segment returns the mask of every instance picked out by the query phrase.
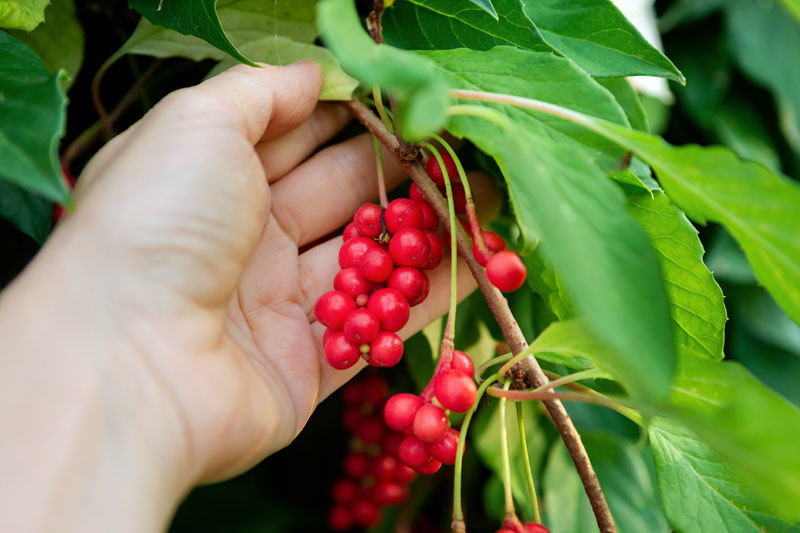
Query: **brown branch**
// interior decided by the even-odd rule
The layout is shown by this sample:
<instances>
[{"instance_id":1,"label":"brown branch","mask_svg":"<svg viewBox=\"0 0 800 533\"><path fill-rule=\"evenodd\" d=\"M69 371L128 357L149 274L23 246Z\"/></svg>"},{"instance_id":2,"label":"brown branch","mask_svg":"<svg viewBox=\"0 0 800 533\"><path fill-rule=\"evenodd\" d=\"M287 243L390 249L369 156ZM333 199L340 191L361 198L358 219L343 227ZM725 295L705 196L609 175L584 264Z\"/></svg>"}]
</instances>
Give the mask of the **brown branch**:
<instances>
[{"instance_id":1,"label":"brown branch","mask_svg":"<svg viewBox=\"0 0 800 533\"><path fill-rule=\"evenodd\" d=\"M594 512L601 533L617 532L605 498L580 437L562 403L555 399L543 402L566 446L575 465ZM344 104L362 124L385 145L417 185L440 219L446 223L449 217L447 205L434 183L427 175L419 163L405 159L402 147L396 137L389 133L372 111L358 100L352 100ZM472 246L462 228L456 225L456 233L458 248L485 297L513 353L518 354L527 349L527 343L502 293L489 282L484 268L479 265L472 255ZM519 369L534 387L541 387L549 382L534 356L528 356L517 365Z\"/></svg>"}]
</instances>

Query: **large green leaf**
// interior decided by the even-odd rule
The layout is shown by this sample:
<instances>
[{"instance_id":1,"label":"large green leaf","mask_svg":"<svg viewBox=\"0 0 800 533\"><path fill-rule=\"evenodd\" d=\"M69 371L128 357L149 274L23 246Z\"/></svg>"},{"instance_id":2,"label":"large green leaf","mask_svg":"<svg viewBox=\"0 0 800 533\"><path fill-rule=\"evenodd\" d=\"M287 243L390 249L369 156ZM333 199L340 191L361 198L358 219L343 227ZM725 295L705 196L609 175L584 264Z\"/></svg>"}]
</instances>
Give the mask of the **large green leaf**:
<instances>
[{"instance_id":1,"label":"large green leaf","mask_svg":"<svg viewBox=\"0 0 800 533\"><path fill-rule=\"evenodd\" d=\"M634 217L645 229L658 256L670 305L670 312L675 328L678 352L685 350L699 353L711 359L719 360L723 359L724 330L727 317L721 289L703 262L703 249L696 230L681 211L677 209L663 192L655 191L650 194L643 194L628 199L628 209Z\"/></svg>"},{"instance_id":2,"label":"large green leaf","mask_svg":"<svg viewBox=\"0 0 800 533\"><path fill-rule=\"evenodd\" d=\"M26 31L31 31L44 20L44 10L51 0L0 0L0 28L14 29L18 29Z\"/></svg>"},{"instance_id":3,"label":"large green leaf","mask_svg":"<svg viewBox=\"0 0 800 533\"><path fill-rule=\"evenodd\" d=\"M263 40L268 37L275 39L279 36L301 42L311 42L318 36L315 24L315 8L316 0L302 0L289 3L276 3L259 0L225 0L218 2L217 11L220 23L231 43L241 50L251 43ZM139 25L129 39L115 56L125 53L135 53L160 57L176 55L189 58L197 61L210 58L220 60L227 57L228 51L220 49L198 37L193 33L185 35L142 19ZM272 50L280 47L277 41Z\"/></svg>"},{"instance_id":4,"label":"large green leaf","mask_svg":"<svg viewBox=\"0 0 800 533\"><path fill-rule=\"evenodd\" d=\"M800 126L800 69L785 67L796 62L796 50L800 49L800 21L790 15L785 6L775 2L761 2L737 0L726 3L726 19L731 47L734 56L745 73L757 82L769 88L775 95L778 101L784 103L791 113L790 127L795 132L786 136L789 141L795 141L794 149L800 153L800 145L795 138Z\"/></svg>"},{"instance_id":5,"label":"large green leaf","mask_svg":"<svg viewBox=\"0 0 800 533\"><path fill-rule=\"evenodd\" d=\"M674 360L673 335L670 321L667 300L656 256L644 231L625 210L623 194L586 155L568 146L509 123L503 128L474 117L454 117L448 124L448 130L456 136L467 138L482 150L496 158L508 181L509 193L522 234L532 230L541 237L541 249L552 261L579 315L584 319L588 331L610 348L608 370L621 379L632 394L647 401L658 402L668 395Z\"/></svg>"},{"instance_id":6,"label":"large green leaf","mask_svg":"<svg viewBox=\"0 0 800 533\"><path fill-rule=\"evenodd\" d=\"M50 232L52 222L53 204L44 198L7 181L0 180L0 216L8 220L15 226L41 244L47 237Z\"/></svg>"},{"instance_id":7,"label":"large green leaf","mask_svg":"<svg viewBox=\"0 0 800 533\"><path fill-rule=\"evenodd\" d=\"M359 85L358 81L344 73L335 57L328 49L311 44L294 41L285 37L266 37L260 40L250 42L240 46L240 50L256 61L277 65L283 65L306 59L314 60L321 68L323 75L323 81L319 99L324 100L349 100L353 92ZM231 59L224 59L213 68L209 75L214 75L234 65L235 61Z\"/></svg>"},{"instance_id":8,"label":"large green leaf","mask_svg":"<svg viewBox=\"0 0 800 533\"><path fill-rule=\"evenodd\" d=\"M130 7L136 10L149 20L152 24L176 31L184 35L194 36L199 38L239 61L254 66L254 63L242 54L231 41L223 28L216 10L217 0L169 0L162 2L151 0L129 0Z\"/></svg>"},{"instance_id":9,"label":"large green leaf","mask_svg":"<svg viewBox=\"0 0 800 533\"><path fill-rule=\"evenodd\" d=\"M511 45L526 49L545 51L553 50L544 41L538 30L525 12L520 0L495 0L496 17L476 5L469 6L459 0L399 0L385 12L383 19L384 38L387 43L410 50L439 50L459 48L486 50L498 45Z\"/></svg>"},{"instance_id":10,"label":"large green leaf","mask_svg":"<svg viewBox=\"0 0 800 533\"><path fill-rule=\"evenodd\" d=\"M44 64L52 72L56 72L63 68L69 77L68 83L74 82L83 60L84 37L83 30L75 15L74 0L52 0L45 13L45 22L29 33L17 30L10 33L26 44L37 54Z\"/></svg>"},{"instance_id":11,"label":"large green leaf","mask_svg":"<svg viewBox=\"0 0 800 533\"><path fill-rule=\"evenodd\" d=\"M400 105L397 119L403 135L410 139L418 139L439 129L443 125L447 103L445 82L431 60L388 46L375 44L362 27L353 2L349 0L323 0L317 6L317 23L324 41L340 62L345 71L367 85L376 84L398 96Z\"/></svg>"},{"instance_id":12,"label":"large green leaf","mask_svg":"<svg viewBox=\"0 0 800 533\"><path fill-rule=\"evenodd\" d=\"M624 78L606 78L598 80L600 84L612 93L619 104L625 112L632 127L642 131L649 131L650 129L647 117L638 94L628 80Z\"/></svg>"},{"instance_id":13,"label":"large green leaf","mask_svg":"<svg viewBox=\"0 0 800 533\"><path fill-rule=\"evenodd\" d=\"M669 529L655 491L655 483L641 455L632 444L623 439L609 434L588 432L580 435L595 470L619 533L666 533ZM561 442L557 442L550 451L543 481L543 507L546 513L545 522L552 533L594 533L598 531L594 515L574 466L565 447Z\"/></svg>"},{"instance_id":14,"label":"large green leaf","mask_svg":"<svg viewBox=\"0 0 800 533\"><path fill-rule=\"evenodd\" d=\"M649 433L657 474L658 485L664 509L671 526L681 532L713 532L720 531L761 533L767 531L774 533L800 531L799 528L771 516L772 511L754 492L752 487L727 463L690 431L668 420L656 419L650 427Z\"/></svg>"},{"instance_id":15,"label":"large green leaf","mask_svg":"<svg viewBox=\"0 0 800 533\"><path fill-rule=\"evenodd\" d=\"M525 9L547 42L557 50L577 63L580 67L596 77L622 77L634 75L659 76L685 83L684 77L671 61L649 43L618 9L611 0L524 0Z\"/></svg>"},{"instance_id":16,"label":"large green leaf","mask_svg":"<svg viewBox=\"0 0 800 533\"><path fill-rule=\"evenodd\" d=\"M29 190L36 192L54 201L65 202L69 196L69 191L63 181L57 153L58 142L64 132L66 98L60 83L61 74L49 72L32 50L6 32L0 30L0 109L0 177Z\"/></svg>"}]
</instances>

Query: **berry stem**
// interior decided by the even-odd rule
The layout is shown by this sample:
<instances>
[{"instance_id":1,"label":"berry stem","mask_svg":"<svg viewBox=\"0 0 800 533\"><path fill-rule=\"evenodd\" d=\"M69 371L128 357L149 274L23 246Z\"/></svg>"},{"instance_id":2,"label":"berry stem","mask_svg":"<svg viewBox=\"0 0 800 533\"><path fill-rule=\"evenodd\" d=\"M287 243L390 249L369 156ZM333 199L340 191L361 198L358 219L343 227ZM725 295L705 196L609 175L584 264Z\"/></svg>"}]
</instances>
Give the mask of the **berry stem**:
<instances>
[{"instance_id":1,"label":"berry stem","mask_svg":"<svg viewBox=\"0 0 800 533\"><path fill-rule=\"evenodd\" d=\"M515 513L511 484L510 464L508 445L508 436L506 420L506 396L500 396L499 408L499 412L501 424L501 457L503 469L504 499L506 517L516 514ZM503 391L508 393L512 380L508 379L503 386Z\"/></svg>"},{"instance_id":2,"label":"berry stem","mask_svg":"<svg viewBox=\"0 0 800 533\"><path fill-rule=\"evenodd\" d=\"M468 180L466 174L460 161L452 147L439 135L433 134L430 136L446 149L456 164L459 176L464 188L466 201L466 210L469 220L474 240L481 254L487 254L488 252L480 225L477 217L475 205Z\"/></svg>"},{"instance_id":3,"label":"berry stem","mask_svg":"<svg viewBox=\"0 0 800 533\"><path fill-rule=\"evenodd\" d=\"M480 380L482 375L486 370L492 366L503 363L510 360L514 356L508 352L507 354L501 355L488 360L481 364L476 368L475 375L476 379Z\"/></svg>"},{"instance_id":4,"label":"berry stem","mask_svg":"<svg viewBox=\"0 0 800 533\"><path fill-rule=\"evenodd\" d=\"M384 211L387 207L389 202L388 200L383 169L383 163L381 145L377 137L372 135L373 144L375 155L380 204Z\"/></svg>"},{"instance_id":5,"label":"berry stem","mask_svg":"<svg viewBox=\"0 0 800 533\"><path fill-rule=\"evenodd\" d=\"M592 368L563 376L534 390L537 392L543 392L577 381L594 377L600 374L599 370L595 368Z\"/></svg>"},{"instance_id":6,"label":"berry stem","mask_svg":"<svg viewBox=\"0 0 800 533\"><path fill-rule=\"evenodd\" d=\"M640 424L642 419L640 415L622 401L618 399L612 399L600 393L591 394L561 393L550 391L544 392L540 392L533 390L517 390L505 391L492 389L488 394L495 397L508 399L514 401L526 401L531 400L548 401L554 399L565 401L572 401L582 403L589 403L604 406L612 409L632 420Z\"/></svg>"},{"instance_id":7,"label":"berry stem","mask_svg":"<svg viewBox=\"0 0 800 533\"><path fill-rule=\"evenodd\" d=\"M520 446L522 451L530 502L533 518L536 523L541 523L541 518L539 510L538 501L530 463L530 460L528 451L523 412L523 406L521 402L516 402L515 404L520 440Z\"/></svg>"},{"instance_id":8,"label":"berry stem","mask_svg":"<svg viewBox=\"0 0 800 533\"><path fill-rule=\"evenodd\" d=\"M616 528L601 487L579 435L563 405L556 397L544 401L544 405L567 448L581 480L593 510L599 529L603 533L615 532ZM386 146L417 185L425 198L433 208L440 220L447 224L448 216L447 208L436 186L418 162L407 158L408 153L395 137L388 132L378 117L363 103L355 99L344 103L357 119ZM488 305L503 333L512 353L519 354L529 346L502 293L489 282L484 268L472 257L471 244L463 230L456 226L458 249L485 297ZM517 363L527 379L534 386L545 385L548 380L535 358L529 355ZM492 109L482 106L470 106L478 113L485 111L486 118L503 123L504 116Z\"/></svg>"},{"instance_id":9,"label":"berry stem","mask_svg":"<svg viewBox=\"0 0 800 533\"><path fill-rule=\"evenodd\" d=\"M372 90L374 103L379 116L381 120L386 128L390 133L394 131L394 128L391 120L387 114L383 104L382 96L380 88L378 85L373 85Z\"/></svg>"},{"instance_id":10,"label":"berry stem","mask_svg":"<svg viewBox=\"0 0 800 533\"><path fill-rule=\"evenodd\" d=\"M485 392L491 385L497 381L497 376L493 375L484 381L478 389L475 403L466 414L461 426L458 443L454 468L453 501L453 509L452 532L466 532L464 521L461 498L461 487L462 475L463 455L467 433L472 418Z\"/></svg>"}]
</instances>

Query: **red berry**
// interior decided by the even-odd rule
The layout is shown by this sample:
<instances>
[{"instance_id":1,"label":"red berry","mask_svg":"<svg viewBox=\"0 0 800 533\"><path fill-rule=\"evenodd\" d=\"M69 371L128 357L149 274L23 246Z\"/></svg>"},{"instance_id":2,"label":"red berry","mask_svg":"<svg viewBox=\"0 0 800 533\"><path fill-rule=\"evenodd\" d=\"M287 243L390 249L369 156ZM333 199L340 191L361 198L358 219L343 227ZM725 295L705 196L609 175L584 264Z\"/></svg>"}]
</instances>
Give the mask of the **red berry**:
<instances>
[{"instance_id":1,"label":"red berry","mask_svg":"<svg viewBox=\"0 0 800 533\"><path fill-rule=\"evenodd\" d=\"M376 245L375 241L366 237L356 237L344 242L338 253L338 259L340 268L357 267L361 258L368 249L372 248Z\"/></svg>"},{"instance_id":2,"label":"red berry","mask_svg":"<svg viewBox=\"0 0 800 533\"><path fill-rule=\"evenodd\" d=\"M503 238L497 234L489 231L484 231L483 234L484 241L488 250L486 254L481 254L475 241L473 243L473 256L480 265L485 267L489 259L495 252L507 249L507 245Z\"/></svg>"},{"instance_id":3,"label":"red berry","mask_svg":"<svg viewBox=\"0 0 800 533\"><path fill-rule=\"evenodd\" d=\"M415 201L420 202L426 202L425 198L416 183L412 183L409 190L409 198Z\"/></svg>"},{"instance_id":4,"label":"red berry","mask_svg":"<svg viewBox=\"0 0 800 533\"><path fill-rule=\"evenodd\" d=\"M343 465L345 473L353 479L359 480L369 474L370 466L370 462L369 458L366 454L359 452L350 452L345 456Z\"/></svg>"},{"instance_id":5,"label":"red berry","mask_svg":"<svg viewBox=\"0 0 800 533\"><path fill-rule=\"evenodd\" d=\"M356 497L358 493L358 488L356 484L349 480L345 479L340 479L333 485L331 493L333 501L339 504L347 504L352 502Z\"/></svg>"},{"instance_id":6,"label":"red berry","mask_svg":"<svg viewBox=\"0 0 800 533\"><path fill-rule=\"evenodd\" d=\"M408 393L398 393L389 398L384 407L384 418L388 427L396 431L400 431L408 427L413 423L415 414L423 404L422 400L419 396Z\"/></svg>"},{"instance_id":7,"label":"red berry","mask_svg":"<svg viewBox=\"0 0 800 533\"><path fill-rule=\"evenodd\" d=\"M496 287L502 291L508 292L513 291L521 287L525 280L527 274L525 265L517 254L511 251L505 250L496 253L489 259L486 266L487 276L491 283Z\"/></svg>"},{"instance_id":8,"label":"red berry","mask_svg":"<svg viewBox=\"0 0 800 533\"><path fill-rule=\"evenodd\" d=\"M346 319L349 314L356 309L356 304L352 297L344 292L335 290L324 293L317 301L315 305L314 312L316 320L325 326L337 330L341 330Z\"/></svg>"},{"instance_id":9,"label":"red berry","mask_svg":"<svg viewBox=\"0 0 800 533\"><path fill-rule=\"evenodd\" d=\"M381 376L375 375L370 375L360 381L362 400L366 405L376 408L381 405L387 398L389 394L389 388L387 382Z\"/></svg>"},{"instance_id":10,"label":"red berry","mask_svg":"<svg viewBox=\"0 0 800 533\"><path fill-rule=\"evenodd\" d=\"M541 524L533 523L534 522L529 522L524 524L524 526L528 533L549 533L549 531L546 527Z\"/></svg>"},{"instance_id":11,"label":"red berry","mask_svg":"<svg viewBox=\"0 0 800 533\"><path fill-rule=\"evenodd\" d=\"M343 331L348 340L355 345L368 344L376 339L380 331L380 323L377 317L367 309L361 308L355 310L349 314L344 323L343 327Z\"/></svg>"},{"instance_id":12,"label":"red berry","mask_svg":"<svg viewBox=\"0 0 800 533\"><path fill-rule=\"evenodd\" d=\"M369 358L368 362L373 366L384 367L391 367L396 365L402 357L403 353L403 343L401 338L394 333L383 331L378 334L376 339L369 345Z\"/></svg>"},{"instance_id":13,"label":"red berry","mask_svg":"<svg viewBox=\"0 0 800 533\"><path fill-rule=\"evenodd\" d=\"M518 533L515 531L510 529L504 528L503 528L499 530L498 529L496 533Z\"/></svg>"},{"instance_id":14,"label":"red berry","mask_svg":"<svg viewBox=\"0 0 800 533\"><path fill-rule=\"evenodd\" d=\"M330 511L328 517L328 524L330 529L336 531L346 531L352 528L353 522L353 517L351 512L348 508L341 506L335 506Z\"/></svg>"},{"instance_id":15,"label":"red berry","mask_svg":"<svg viewBox=\"0 0 800 533\"><path fill-rule=\"evenodd\" d=\"M354 505L352 509L352 513L354 521L363 527L368 528L377 525L380 520L380 516L379 509L370 500L359 500Z\"/></svg>"},{"instance_id":16,"label":"red berry","mask_svg":"<svg viewBox=\"0 0 800 533\"><path fill-rule=\"evenodd\" d=\"M384 222L388 232L393 235L405 228L421 228L424 221L423 214L417 202L408 198L398 198L389 203L384 213Z\"/></svg>"},{"instance_id":17,"label":"red berry","mask_svg":"<svg viewBox=\"0 0 800 533\"><path fill-rule=\"evenodd\" d=\"M358 347L348 341L343 332L339 332L331 336L331 337L324 346L325 358L332 367L341 370L347 369L355 364L358 360L361 354Z\"/></svg>"},{"instance_id":18,"label":"red berry","mask_svg":"<svg viewBox=\"0 0 800 533\"><path fill-rule=\"evenodd\" d=\"M343 386L342 393L344 401L348 406L354 406L358 407L362 400L362 388L359 381L352 381Z\"/></svg>"},{"instance_id":19,"label":"red berry","mask_svg":"<svg viewBox=\"0 0 800 533\"><path fill-rule=\"evenodd\" d=\"M375 459L372 468L372 473L377 480L392 479L398 464L398 460L393 456L387 453Z\"/></svg>"},{"instance_id":20,"label":"red berry","mask_svg":"<svg viewBox=\"0 0 800 533\"><path fill-rule=\"evenodd\" d=\"M407 323L410 312L409 305L405 297L400 291L390 288L385 288L377 291L372 294L367 304L367 309L373 313L380 321L382 329L386 331L393 332L398 331Z\"/></svg>"},{"instance_id":21,"label":"red berry","mask_svg":"<svg viewBox=\"0 0 800 533\"><path fill-rule=\"evenodd\" d=\"M445 413L440 407L430 404L426 404L419 409L416 414L413 423L413 433L419 440L425 443L433 443L443 438L449 428L449 421Z\"/></svg>"},{"instance_id":22,"label":"red berry","mask_svg":"<svg viewBox=\"0 0 800 533\"><path fill-rule=\"evenodd\" d=\"M435 183L440 186L445 186L445 179L442 170L436 157L435 156L431 156L426 165L425 169L428 174ZM455 183L459 179L457 166L456 166L455 162L447 151L439 153L443 161L448 174L448 177L451 183Z\"/></svg>"},{"instance_id":23,"label":"red berry","mask_svg":"<svg viewBox=\"0 0 800 533\"><path fill-rule=\"evenodd\" d=\"M356 427L353 432L358 439L367 444L376 444L382 441L384 433L384 424L378 417L364 417Z\"/></svg>"},{"instance_id":24,"label":"red berry","mask_svg":"<svg viewBox=\"0 0 800 533\"><path fill-rule=\"evenodd\" d=\"M353 407L348 409L347 409L343 415L343 424L346 429L351 432L355 432L356 429L362 421L364 417L359 408Z\"/></svg>"},{"instance_id":25,"label":"red berry","mask_svg":"<svg viewBox=\"0 0 800 533\"><path fill-rule=\"evenodd\" d=\"M334 330L330 328L326 328L323 334L322 341L323 348L324 346L330 338L333 335L339 331L335 330Z\"/></svg>"},{"instance_id":26,"label":"red berry","mask_svg":"<svg viewBox=\"0 0 800 533\"><path fill-rule=\"evenodd\" d=\"M394 479L400 483L407 484L414 480L416 476L416 472L411 468L404 464L399 463L395 471L394 475Z\"/></svg>"},{"instance_id":27,"label":"red berry","mask_svg":"<svg viewBox=\"0 0 800 533\"><path fill-rule=\"evenodd\" d=\"M466 195L465 190L462 184L458 183L457 184L453 184L452 189L453 196L454 208L455 213L460 214L466 212Z\"/></svg>"},{"instance_id":28,"label":"red berry","mask_svg":"<svg viewBox=\"0 0 800 533\"><path fill-rule=\"evenodd\" d=\"M444 464L450 465L454 464L456 459L459 436L459 432L451 427L442 439L437 442L428 445L428 450L434 458Z\"/></svg>"},{"instance_id":29,"label":"red berry","mask_svg":"<svg viewBox=\"0 0 800 533\"><path fill-rule=\"evenodd\" d=\"M429 261L431 254L431 243L424 232L416 228L403 228L392 236L389 245L389 252L395 264L399 266L416 267L422 267Z\"/></svg>"},{"instance_id":30,"label":"red berry","mask_svg":"<svg viewBox=\"0 0 800 533\"><path fill-rule=\"evenodd\" d=\"M378 505L385 506L393 506L401 503L408 497L408 489L399 483L391 481L381 481L373 488L373 498Z\"/></svg>"},{"instance_id":31,"label":"red berry","mask_svg":"<svg viewBox=\"0 0 800 533\"><path fill-rule=\"evenodd\" d=\"M444 246L441 238L435 233L431 231L426 231L426 235L431 245L431 253L428 262L421 268L424 270L431 270L436 268L441 262L443 258L443 250Z\"/></svg>"},{"instance_id":32,"label":"red berry","mask_svg":"<svg viewBox=\"0 0 800 533\"><path fill-rule=\"evenodd\" d=\"M395 432L391 432L386 438L384 444L384 450L389 454L396 457L398 452L399 446L402 441L405 437L401 433Z\"/></svg>"},{"instance_id":33,"label":"red berry","mask_svg":"<svg viewBox=\"0 0 800 533\"><path fill-rule=\"evenodd\" d=\"M398 458L406 465L412 468L415 468L424 464L432 457L424 443L414 436L407 436L401 443L398 450Z\"/></svg>"},{"instance_id":34,"label":"red berry","mask_svg":"<svg viewBox=\"0 0 800 533\"><path fill-rule=\"evenodd\" d=\"M427 275L422 272L414 268L406 267L399 267L393 271L387 283L387 287L395 289L401 292L407 300L410 306L414 306L422 302L429 295L430 285Z\"/></svg>"},{"instance_id":35,"label":"red berry","mask_svg":"<svg viewBox=\"0 0 800 533\"><path fill-rule=\"evenodd\" d=\"M382 208L374 204L363 204L357 211L354 217L353 223L358 231L362 236L376 238L382 233L382 225L381 220Z\"/></svg>"},{"instance_id":36,"label":"red berry","mask_svg":"<svg viewBox=\"0 0 800 533\"><path fill-rule=\"evenodd\" d=\"M358 268L350 267L339 271L334 278L333 285L335 289L343 292L355 299L362 295L368 295L372 289L373 283L367 279L359 272Z\"/></svg>"},{"instance_id":37,"label":"red berry","mask_svg":"<svg viewBox=\"0 0 800 533\"><path fill-rule=\"evenodd\" d=\"M431 475L437 472L441 467L442 463L434 458L430 458L425 464L415 468L416 472L422 475Z\"/></svg>"},{"instance_id":38,"label":"red berry","mask_svg":"<svg viewBox=\"0 0 800 533\"><path fill-rule=\"evenodd\" d=\"M417 203L423 215L423 223L421 227L422 229L426 229L433 230L437 228L439 223L438 217L432 207L427 202L423 201Z\"/></svg>"},{"instance_id":39,"label":"red berry","mask_svg":"<svg viewBox=\"0 0 800 533\"><path fill-rule=\"evenodd\" d=\"M364 277L371 281L378 283L385 282L393 272L394 266L391 256L387 251L376 247L366 251L359 261L358 270Z\"/></svg>"},{"instance_id":40,"label":"red berry","mask_svg":"<svg viewBox=\"0 0 800 533\"><path fill-rule=\"evenodd\" d=\"M464 373L457 370L450 369L440 373L436 377L434 383L434 392L437 399L442 406L447 409L457 413L463 413L469 410L473 405L476 399L477 393L477 388L471 377Z\"/></svg>"},{"instance_id":41,"label":"red berry","mask_svg":"<svg viewBox=\"0 0 800 533\"><path fill-rule=\"evenodd\" d=\"M462 351L454 349L451 362L451 368L458 370L469 376L474 376L475 371L473 362L469 355Z\"/></svg>"},{"instance_id":42,"label":"red berry","mask_svg":"<svg viewBox=\"0 0 800 533\"><path fill-rule=\"evenodd\" d=\"M360 235L354 223L351 222L345 226L343 233L343 241L346 242L356 237L359 237Z\"/></svg>"},{"instance_id":43,"label":"red berry","mask_svg":"<svg viewBox=\"0 0 800 533\"><path fill-rule=\"evenodd\" d=\"M471 238L473 238L473 233L469 222L466 218L457 217L457 219L461 225L466 234ZM444 230L444 241L445 245L449 248L450 244L449 224L446 224Z\"/></svg>"}]
</instances>

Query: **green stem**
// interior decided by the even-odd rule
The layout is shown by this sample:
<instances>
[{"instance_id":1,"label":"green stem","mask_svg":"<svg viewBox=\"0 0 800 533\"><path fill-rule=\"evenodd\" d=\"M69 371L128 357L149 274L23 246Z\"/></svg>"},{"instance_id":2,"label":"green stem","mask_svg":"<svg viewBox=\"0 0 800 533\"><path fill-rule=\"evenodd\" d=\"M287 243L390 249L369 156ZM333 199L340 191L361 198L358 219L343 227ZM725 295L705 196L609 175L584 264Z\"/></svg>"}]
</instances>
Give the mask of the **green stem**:
<instances>
[{"instance_id":1,"label":"green stem","mask_svg":"<svg viewBox=\"0 0 800 533\"><path fill-rule=\"evenodd\" d=\"M478 389L475 402L466 414L461 426L454 468L453 501L453 522L455 531L455 524L459 523L463 525L463 514L461 498L461 488L463 457L466 437L471 420L480 403L481 399L488 388L497 381L497 377L493 375L488 378Z\"/></svg>"},{"instance_id":2,"label":"green stem","mask_svg":"<svg viewBox=\"0 0 800 533\"><path fill-rule=\"evenodd\" d=\"M505 502L505 512L507 516L514 514L514 505L511 484L510 465L508 445L508 440L506 418L506 398L501 395L499 405L499 410L501 425L501 455L503 467L503 478ZM503 387L503 392L508 392L512 380L507 380Z\"/></svg>"},{"instance_id":3,"label":"green stem","mask_svg":"<svg viewBox=\"0 0 800 533\"><path fill-rule=\"evenodd\" d=\"M595 368L589 369L566 375L555 380L534 390L536 392L543 392L554 389L560 386L568 384L577 381L594 377L601 373Z\"/></svg>"},{"instance_id":4,"label":"green stem","mask_svg":"<svg viewBox=\"0 0 800 533\"><path fill-rule=\"evenodd\" d=\"M499 356L495 357L486 361L478 366L475 371L475 375L476 379L481 379L482 374L489 368L495 365L500 364L511 359L513 355L509 353Z\"/></svg>"},{"instance_id":5,"label":"green stem","mask_svg":"<svg viewBox=\"0 0 800 533\"><path fill-rule=\"evenodd\" d=\"M384 125L389 132L393 134L394 130L393 124L387 115L386 111L383 104L380 88L378 85L373 85L372 89L373 97L374 102L379 116Z\"/></svg>"},{"instance_id":6,"label":"green stem","mask_svg":"<svg viewBox=\"0 0 800 533\"><path fill-rule=\"evenodd\" d=\"M642 425L642 419L641 415L623 401L612 399L595 391L587 394L565 393L560 393L551 391L541 392L528 390L524 391L519 390L509 391L494 390L489 392L489 395L514 401L526 401L530 400L541 401L550 401L554 400L567 401L573 401L583 403L589 403L604 406L612 409L627 417L638 424Z\"/></svg>"},{"instance_id":7,"label":"green stem","mask_svg":"<svg viewBox=\"0 0 800 533\"><path fill-rule=\"evenodd\" d=\"M381 205L384 209L388 206L388 200L384 176L382 154L380 141L372 134L373 145L375 154L377 175L379 194L379 198Z\"/></svg>"},{"instance_id":8,"label":"green stem","mask_svg":"<svg viewBox=\"0 0 800 533\"><path fill-rule=\"evenodd\" d=\"M536 523L541 523L541 518L539 510L538 503L528 451L523 412L523 406L520 401L515 403L520 440L520 444L523 456L524 465L529 494L529 497L533 518Z\"/></svg>"},{"instance_id":9,"label":"green stem","mask_svg":"<svg viewBox=\"0 0 800 533\"><path fill-rule=\"evenodd\" d=\"M447 108L447 115L449 116L464 115L473 116L486 119L494 123L502 128L507 128L510 124L505 116L494 109L483 106L477 105L459 104L461 105L454 105Z\"/></svg>"}]
</instances>

